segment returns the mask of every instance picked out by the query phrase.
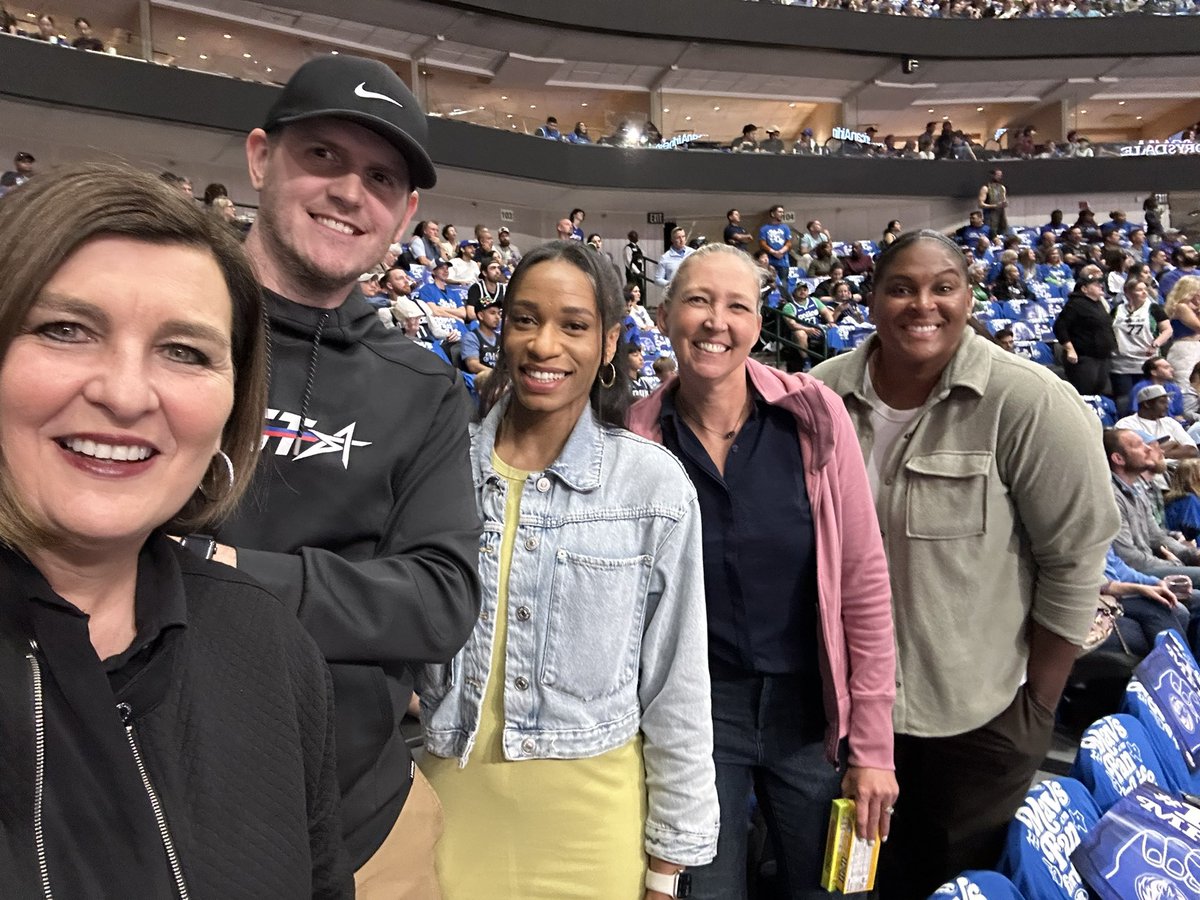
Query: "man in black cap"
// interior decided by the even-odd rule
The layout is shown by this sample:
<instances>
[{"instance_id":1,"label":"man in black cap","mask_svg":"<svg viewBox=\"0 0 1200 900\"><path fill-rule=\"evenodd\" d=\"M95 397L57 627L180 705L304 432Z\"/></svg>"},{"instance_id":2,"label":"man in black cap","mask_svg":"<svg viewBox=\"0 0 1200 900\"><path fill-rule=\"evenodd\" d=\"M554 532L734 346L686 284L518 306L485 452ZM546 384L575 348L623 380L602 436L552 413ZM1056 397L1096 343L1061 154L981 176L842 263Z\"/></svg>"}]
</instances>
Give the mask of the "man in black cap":
<instances>
[{"instance_id":1,"label":"man in black cap","mask_svg":"<svg viewBox=\"0 0 1200 900\"><path fill-rule=\"evenodd\" d=\"M25 151L21 151L14 156L14 170L6 171L0 178L0 187L7 189L19 186L29 180L34 174L34 165L36 161L33 155Z\"/></svg>"},{"instance_id":2,"label":"man in black cap","mask_svg":"<svg viewBox=\"0 0 1200 900\"><path fill-rule=\"evenodd\" d=\"M440 809L424 777L417 773L399 727L412 695L412 665L450 660L465 641L479 612L477 561L479 529L468 461L468 398L459 376L436 357L382 324L357 287L358 274L373 269L403 234L418 205L417 189L433 187L437 176L427 150L427 119L403 82L381 62L332 54L308 62L294 74L259 127L246 140L250 179L260 194L259 213L245 243L266 291L271 353L269 395L257 488L209 545L211 556L249 572L295 611L330 663L337 706L337 747L343 830L361 898L439 898L433 851L441 826Z\"/></svg>"}]
</instances>

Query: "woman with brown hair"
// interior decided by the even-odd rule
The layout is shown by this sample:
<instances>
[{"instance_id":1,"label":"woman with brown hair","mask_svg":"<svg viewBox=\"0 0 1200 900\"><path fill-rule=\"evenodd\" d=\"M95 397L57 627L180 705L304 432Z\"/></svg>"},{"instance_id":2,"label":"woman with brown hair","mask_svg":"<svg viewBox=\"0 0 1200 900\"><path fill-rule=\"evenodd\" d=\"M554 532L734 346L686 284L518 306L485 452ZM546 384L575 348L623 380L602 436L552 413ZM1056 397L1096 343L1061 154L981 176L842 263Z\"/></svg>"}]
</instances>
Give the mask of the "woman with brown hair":
<instances>
[{"instance_id":1,"label":"woman with brown hair","mask_svg":"<svg viewBox=\"0 0 1200 900\"><path fill-rule=\"evenodd\" d=\"M354 889L339 836L330 679L315 645L276 599L236 571L209 561L215 542L193 533L184 547L165 536L203 530L234 508L250 483L257 458L265 403L266 356L261 296L252 269L235 236L160 180L112 166L94 165L41 177L0 201L0 685L0 752L7 770L0 782L0 863L6 895L29 897L104 895L127 897L347 897Z\"/></svg>"}]
</instances>

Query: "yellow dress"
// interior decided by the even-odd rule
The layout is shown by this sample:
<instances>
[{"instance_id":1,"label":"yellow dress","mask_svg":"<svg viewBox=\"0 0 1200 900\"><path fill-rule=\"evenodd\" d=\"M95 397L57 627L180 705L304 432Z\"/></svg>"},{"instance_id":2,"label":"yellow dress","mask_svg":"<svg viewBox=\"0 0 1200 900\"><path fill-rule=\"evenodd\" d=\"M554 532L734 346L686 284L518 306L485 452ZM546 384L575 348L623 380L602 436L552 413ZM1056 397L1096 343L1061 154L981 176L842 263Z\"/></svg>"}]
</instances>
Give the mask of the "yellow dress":
<instances>
[{"instance_id":1,"label":"yellow dress","mask_svg":"<svg viewBox=\"0 0 1200 900\"><path fill-rule=\"evenodd\" d=\"M437 867L445 900L642 900L646 859L643 848L646 800L640 736L599 756L585 759L505 760L502 749L503 701L508 605L508 578L518 524L522 491L530 473L510 467L493 453L493 469L508 482L500 559L495 641L491 653L491 669L482 705L476 743L465 767L459 768L457 760L427 755L420 765L442 801L446 828L437 849Z\"/></svg>"}]
</instances>

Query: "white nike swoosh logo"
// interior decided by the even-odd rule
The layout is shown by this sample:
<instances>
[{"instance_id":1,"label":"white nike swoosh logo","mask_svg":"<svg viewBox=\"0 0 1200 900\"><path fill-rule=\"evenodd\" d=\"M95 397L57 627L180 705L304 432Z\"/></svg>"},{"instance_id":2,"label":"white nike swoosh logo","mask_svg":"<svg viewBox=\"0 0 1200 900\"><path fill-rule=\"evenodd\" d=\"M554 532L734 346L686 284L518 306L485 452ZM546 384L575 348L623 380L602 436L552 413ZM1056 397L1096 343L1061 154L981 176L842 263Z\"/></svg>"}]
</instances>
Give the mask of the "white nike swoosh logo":
<instances>
[{"instance_id":1,"label":"white nike swoosh logo","mask_svg":"<svg viewBox=\"0 0 1200 900\"><path fill-rule=\"evenodd\" d=\"M355 95L362 98L382 100L393 104L400 108L404 108L402 104L391 97L384 94L366 90L366 85L365 81L356 86L354 90Z\"/></svg>"}]
</instances>

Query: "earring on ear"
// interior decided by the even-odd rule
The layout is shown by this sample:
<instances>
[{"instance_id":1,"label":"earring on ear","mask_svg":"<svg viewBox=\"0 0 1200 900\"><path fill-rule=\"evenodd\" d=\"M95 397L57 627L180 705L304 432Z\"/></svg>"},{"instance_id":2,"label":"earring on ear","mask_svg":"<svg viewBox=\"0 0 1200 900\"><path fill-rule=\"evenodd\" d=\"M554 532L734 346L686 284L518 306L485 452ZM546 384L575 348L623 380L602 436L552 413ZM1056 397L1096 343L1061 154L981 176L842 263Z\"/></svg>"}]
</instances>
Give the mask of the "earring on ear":
<instances>
[{"instance_id":1,"label":"earring on ear","mask_svg":"<svg viewBox=\"0 0 1200 900\"><path fill-rule=\"evenodd\" d=\"M235 482L235 471L230 457L223 450L218 450L213 459L219 458L224 464L225 473L228 480L228 484L225 489L226 494L233 489ZM207 500L214 501L220 499L220 497L212 495L205 488L203 479L198 489ZM206 472L206 480L209 474Z\"/></svg>"},{"instance_id":2,"label":"earring on ear","mask_svg":"<svg viewBox=\"0 0 1200 900\"><path fill-rule=\"evenodd\" d=\"M613 362L610 360L601 367L599 375L599 381L602 387L606 389L611 389L615 384L617 377L617 371ZM608 380L605 379L605 374L608 374ZM605 366L609 371L605 373Z\"/></svg>"}]
</instances>

